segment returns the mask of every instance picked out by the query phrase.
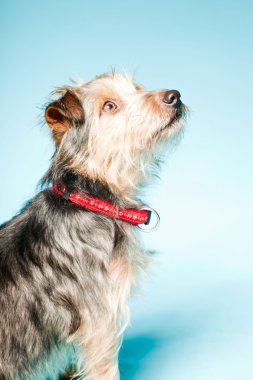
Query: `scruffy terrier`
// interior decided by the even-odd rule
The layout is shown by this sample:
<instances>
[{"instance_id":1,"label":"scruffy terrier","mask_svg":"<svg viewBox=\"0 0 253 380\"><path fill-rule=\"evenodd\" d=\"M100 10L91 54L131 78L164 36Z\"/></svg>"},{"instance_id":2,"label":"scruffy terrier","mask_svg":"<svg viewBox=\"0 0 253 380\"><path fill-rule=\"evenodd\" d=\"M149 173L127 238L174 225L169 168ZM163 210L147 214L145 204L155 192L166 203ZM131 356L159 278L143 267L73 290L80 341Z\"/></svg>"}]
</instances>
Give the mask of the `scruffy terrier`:
<instances>
[{"instance_id":1,"label":"scruffy terrier","mask_svg":"<svg viewBox=\"0 0 253 380\"><path fill-rule=\"evenodd\" d=\"M144 270L150 255L141 248L136 226L149 223L150 212L137 197L138 190L150 172L149 167L156 162L156 148L180 131L185 108L180 99L180 93L175 90L148 91L138 84L129 75L113 73L96 77L93 81L62 88L57 91L58 98L46 107L45 118L51 129L56 148L51 165L43 180L42 191L24 207L18 215L0 227L0 380L31 379L37 366L41 366L54 349L64 344L77 343L79 362L73 378L96 380L119 380L118 355L122 333L128 324L129 316L127 303L131 290L135 284L138 272Z\"/></svg>"}]
</instances>

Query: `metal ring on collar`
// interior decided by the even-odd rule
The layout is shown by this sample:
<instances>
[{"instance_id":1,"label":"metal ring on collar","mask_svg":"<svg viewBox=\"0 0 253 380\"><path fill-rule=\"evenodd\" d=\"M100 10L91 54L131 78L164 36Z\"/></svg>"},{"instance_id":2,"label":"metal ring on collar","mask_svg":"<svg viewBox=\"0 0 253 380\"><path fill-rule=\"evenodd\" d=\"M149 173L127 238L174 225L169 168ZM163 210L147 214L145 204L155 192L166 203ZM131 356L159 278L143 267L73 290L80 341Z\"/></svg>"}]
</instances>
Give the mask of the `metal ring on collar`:
<instances>
[{"instance_id":1,"label":"metal ring on collar","mask_svg":"<svg viewBox=\"0 0 253 380\"><path fill-rule=\"evenodd\" d=\"M140 226L142 225L138 225L136 226L140 231L145 232L151 232L155 230L159 226L160 222L160 217L158 213L155 209L148 207L144 207L140 209L142 210L146 210L150 211L152 215L155 215L156 219L155 225L153 227L149 228L144 228Z\"/></svg>"}]
</instances>

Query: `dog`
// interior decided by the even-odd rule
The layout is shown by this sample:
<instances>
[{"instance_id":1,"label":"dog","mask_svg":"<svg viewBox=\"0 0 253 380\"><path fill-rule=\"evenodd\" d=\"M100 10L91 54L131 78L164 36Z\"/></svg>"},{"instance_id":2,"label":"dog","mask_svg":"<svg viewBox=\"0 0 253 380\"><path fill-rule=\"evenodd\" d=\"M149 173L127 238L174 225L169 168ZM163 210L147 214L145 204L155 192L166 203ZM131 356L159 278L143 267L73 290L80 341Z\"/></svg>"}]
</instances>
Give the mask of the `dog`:
<instances>
[{"instance_id":1,"label":"dog","mask_svg":"<svg viewBox=\"0 0 253 380\"><path fill-rule=\"evenodd\" d=\"M0 380L31 379L37 367L42 366L48 355L62 345L75 343L78 357L77 369L60 377L96 380L119 380L118 356L122 335L129 321L128 300L139 273L145 270L150 254L142 249L137 227L149 223L150 212L138 197L141 184L146 183L152 170L148 169L157 162L156 149L181 131L187 107L181 102L180 92L173 90L148 91L140 85L128 74L113 72L99 76L87 83L78 82L70 86L60 88L55 92L56 98L45 107L45 119L50 128L56 148L49 169L43 178L41 190L14 218L0 226Z\"/></svg>"}]
</instances>

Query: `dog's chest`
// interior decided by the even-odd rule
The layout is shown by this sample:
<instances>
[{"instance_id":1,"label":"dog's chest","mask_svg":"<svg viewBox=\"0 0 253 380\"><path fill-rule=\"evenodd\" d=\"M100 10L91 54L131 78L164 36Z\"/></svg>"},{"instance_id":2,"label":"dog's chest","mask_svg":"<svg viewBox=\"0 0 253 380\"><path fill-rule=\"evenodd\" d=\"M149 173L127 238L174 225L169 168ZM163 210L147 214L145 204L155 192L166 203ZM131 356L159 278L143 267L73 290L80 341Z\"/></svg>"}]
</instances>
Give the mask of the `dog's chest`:
<instances>
[{"instance_id":1,"label":"dog's chest","mask_svg":"<svg viewBox=\"0 0 253 380\"><path fill-rule=\"evenodd\" d=\"M131 237L125 237L124 243L114 249L112 257L110 261L109 270L111 282L114 288L122 288L128 296L132 287L136 284L136 280L139 274L145 270L148 264L149 260L149 254L142 247L136 236Z\"/></svg>"}]
</instances>

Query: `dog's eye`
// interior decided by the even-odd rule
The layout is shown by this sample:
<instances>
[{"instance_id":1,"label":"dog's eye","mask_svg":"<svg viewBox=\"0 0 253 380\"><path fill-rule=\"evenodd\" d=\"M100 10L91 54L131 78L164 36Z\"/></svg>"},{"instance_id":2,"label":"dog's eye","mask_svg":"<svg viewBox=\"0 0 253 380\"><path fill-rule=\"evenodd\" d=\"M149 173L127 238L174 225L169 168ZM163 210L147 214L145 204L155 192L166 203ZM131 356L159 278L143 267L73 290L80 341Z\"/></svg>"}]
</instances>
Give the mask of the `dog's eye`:
<instances>
[{"instance_id":1,"label":"dog's eye","mask_svg":"<svg viewBox=\"0 0 253 380\"><path fill-rule=\"evenodd\" d=\"M107 112L111 112L111 113L116 111L117 107L117 106L114 102L110 101L106 101L103 106L103 110Z\"/></svg>"}]
</instances>

